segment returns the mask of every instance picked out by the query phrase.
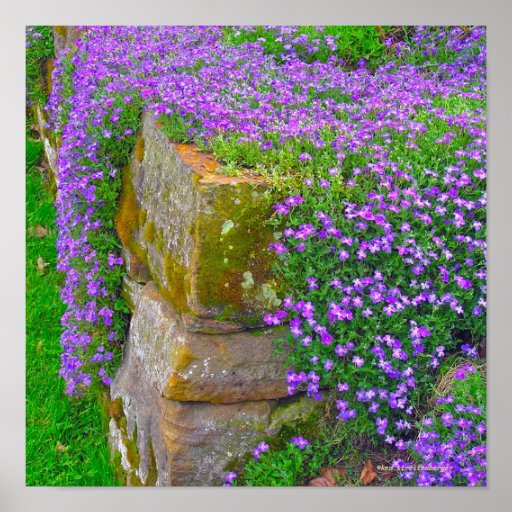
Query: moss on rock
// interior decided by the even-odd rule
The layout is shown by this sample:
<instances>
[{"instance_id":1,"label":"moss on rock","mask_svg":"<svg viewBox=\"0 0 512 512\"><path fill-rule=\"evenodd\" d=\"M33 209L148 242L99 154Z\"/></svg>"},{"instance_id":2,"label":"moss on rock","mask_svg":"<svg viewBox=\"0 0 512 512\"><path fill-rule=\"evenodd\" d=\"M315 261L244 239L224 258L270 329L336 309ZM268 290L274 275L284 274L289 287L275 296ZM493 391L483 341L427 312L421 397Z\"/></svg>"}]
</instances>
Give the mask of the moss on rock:
<instances>
[{"instance_id":1,"label":"moss on rock","mask_svg":"<svg viewBox=\"0 0 512 512\"><path fill-rule=\"evenodd\" d=\"M266 249L272 238L272 231L264 225L269 213L260 199L263 192L263 187L249 183L242 183L226 186L199 183L200 194L211 201L210 208L207 213L202 212L197 218L195 257L195 292L198 302L207 309L211 308L215 310L218 317L228 317L254 310L255 302L255 293L258 287L271 279L272 254Z\"/></svg>"},{"instance_id":2,"label":"moss on rock","mask_svg":"<svg viewBox=\"0 0 512 512\"><path fill-rule=\"evenodd\" d=\"M147 264L147 250L140 245L135 239L134 234L140 227L141 216L144 217L141 209L138 203L133 183L131 168L127 166L122 169L122 187L115 220L116 231L123 246L145 263Z\"/></svg>"},{"instance_id":3,"label":"moss on rock","mask_svg":"<svg viewBox=\"0 0 512 512\"><path fill-rule=\"evenodd\" d=\"M311 440L315 438L318 434L323 415L321 415L326 402L315 402L304 396L299 397L291 397L280 400L278 404L271 412L268 423L260 430L275 432L270 435L262 436L261 441L267 442L273 451L277 451L285 449L292 437L300 434ZM252 459L252 452L250 451L240 456L235 457L228 461L224 468L225 472L231 471L240 472L248 461Z\"/></svg>"}]
</instances>

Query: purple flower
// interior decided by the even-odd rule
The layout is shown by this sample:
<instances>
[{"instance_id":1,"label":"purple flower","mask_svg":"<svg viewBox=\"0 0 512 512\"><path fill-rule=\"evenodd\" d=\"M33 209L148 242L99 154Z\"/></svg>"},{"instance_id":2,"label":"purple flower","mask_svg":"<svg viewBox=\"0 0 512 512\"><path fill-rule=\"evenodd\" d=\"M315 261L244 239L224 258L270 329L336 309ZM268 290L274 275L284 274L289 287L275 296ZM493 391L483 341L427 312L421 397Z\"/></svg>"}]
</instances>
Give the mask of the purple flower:
<instances>
[{"instance_id":1,"label":"purple flower","mask_svg":"<svg viewBox=\"0 0 512 512\"><path fill-rule=\"evenodd\" d=\"M313 290L318 288L317 279L312 277L309 277L305 279L307 280L309 290Z\"/></svg>"},{"instance_id":2,"label":"purple flower","mask_svg":"<svg viewBox=\"0 0 512 512\"><path fill-rule=\"evenodd\" d=\"M461 276L456 275L455 274L454 279L458 285L459 286L464 290L470 289L472 286L471 281Z\"/></svg>"},{"instance_id":3,"label":"purple flower","mask_svg":"<svg viewBox=\"0 0 512 512\"><path fill-rule=\"evenodd\" d=\"M273 250L275 253L279 255L288 252L288 248L282 244L280 243L273 243L269 244L269 249Z\"/></svg>"},{"instance_id":4,"label":"purple flower","mask_svg":"<svg viewBox=\"0 0 512 512\"><path fill-rule=\"evenodd\" d=\"M236 478L238 477L237 473L230 471L225 476L225 481L223 485L226 486L231 486Z\"/></svg>"},{"instance_id":5,"label":"purple flower","mask_svg":"<svg viewBox=\"0 0 512 512\"><path fill-rule=\"evenodd\" d=\"M375 421L377 428L377 433L380 435L384 435L388 424L388 420L387 418L383 418L377 417Z\"/></svg>"},{"instance_id":6,"label":"purple flower","mask_svg":"<svg viewBox=\"0 0 512 512\"><path fill-rule=\"evenodd\" d=\"M354 356L352 359L352 363L355 364L356 367L362 367L364 364L364 359L363 359L359 356Z\"/></svg>"},{"instance_id":7,"label":"purple flower","mask_svg":"<svg viewBox=\"0 0 512 512\"><path fill-rule=\"evenodd\" d=\"M343 261L349 258L350 256L350 254L345 250L341 250L339 253L339 260L342 261Z\"/></svg>"},{"instance_id":8,"label":"purple flower","mask_svg":"<svg viewBox=\"0 0 512 512\"><path fill-rule=\"evenodd\" d=\"M269 450L270 446L266 443L262 441L257 446L253 451L253 455L255 459L259 459L261 454L264 453Z\"/></svg>"},{"instance_id":9,"label":"purple flower","mask_svg":"<svg viewBox=\"0 0 512 512\"><path fill-rule=\"evenodd\" d=\"M293 437L291 440L291 444L294 445L298 446L301 450L303 450L310 444L309 441L302 436L297 436L299 437Z\"/></svg>"},{"instance_id":10,"label":"purple flower","mask_svg":"<svg viewBox=\"0 0 512 512\"><path fill-rule=\"evenodd\" d=\"M327 359L324 364L324 368L326 371L330 371L333 367L334 366L334 362L332 360L328 359Z\"/></svg>"},{"instance_id":11,"label":"purple flower","mask_svg":"<svg viewBox=\"0 0 512 512\"><path fill-rule=\"evenodd\" d=\"M279 203L273 206L273 207L279 215L287 215L289 212L289 208L285 205Z\"/></svg>"},{"instance_id":12,"label":"purple flower","mask_svg":"<svg viewBox=\"0 0 512 512\"><path fill-rule=\"evenodd\" d=\"M474 358L478 356L477 346L472 347L468 344L464 344L461 346L461 350L465 353L467 357L471 357Z\"/></svg>"},{"instance_id":13,"label":"purple flower","mask_svg":"<svg viewBox=\"0 0 512 512\"><path fill-rule=\"evenodd\" d=\"M338 383L337 388L338 391L341 392L347 391L349 390L349 386L347 382L343 382L345 383Z\"/></svg>"}]
</instances>

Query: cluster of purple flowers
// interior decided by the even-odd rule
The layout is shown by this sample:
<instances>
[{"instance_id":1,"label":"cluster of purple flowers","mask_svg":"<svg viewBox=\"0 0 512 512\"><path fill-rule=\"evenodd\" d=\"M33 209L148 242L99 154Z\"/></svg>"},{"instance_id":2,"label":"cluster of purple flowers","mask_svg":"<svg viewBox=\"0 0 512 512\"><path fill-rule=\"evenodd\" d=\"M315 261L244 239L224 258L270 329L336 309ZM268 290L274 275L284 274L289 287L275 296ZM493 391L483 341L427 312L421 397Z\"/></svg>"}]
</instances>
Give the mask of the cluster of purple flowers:
<instances>
[{"instance_id":1,"label":"cluster of purple flowers","mask_svg":"<svg viewBox=\"0 0 512 512\"><path fill-rule=\"evenodd\" d=\"M261 454L264 453L269 450L270 446L266 443L262 441L257 446L253 451L253 455L255 459L259 459Z\"/></svg>"},{"instance_id":2,"label":"cluster of purple flowers","mask_svg":"<svg viewBox=\"0 0 512 512\"><path fill-rule=\"evenodd\" d=\"M232 486L232 485L238 476L236 472L229 471L225 476L225 480L223 484L224 487L228 487Z\"/></svg>"},{"instance_id":3,"label":"cluster of purple flowers","mask_svg":"<svg viewBox=\"0 0 512 512\"><path fill-rule=\"evenodd\" d=\"M411 447L413 457L420 461L419 472L411 469L414 463L399 458L392 462L394 467L400 470L400 476L405 480L413 480L419 486L443 485L447 486L460 485L474 486L486 484L486 454L485 435L486 429L484 407L460 403L450 394L438 398L433 413L423 418L419 434ZM466 379L467 374L473 374L477 371L473 365L464 365L460 367L465 373L454 377L460 380Z\"/></svg>"},{"instance_id":4,"label":"cluster of purple flowers","mask_svg":"<svg viewBox=\"0 0 512 512\"><path fill-rule=\"evenodd\" d=\"M333 171L305 180L301 203L291 208L276 209L285 223L279 250L275 250L284 269L294 276L294 297L286 297L277 323L289 323L288 342L296 348L288 376L289 392L305 391L308 395L320 400L322 388L332 388L338 379L347 379L353 391L347 396L344 384L337 387L345 396L335 401L339 419L345 422L361 417L374 423L374 433L400 452L414 451L415 415L419 405L413 398L432 385L447 353L463 352L468 357L477 357L478 346L460 342L456 332L469 331L478 342L485 334L486 277L485 205L485 120L483 109L485 93L485 47L476 43L478 29L464 39L462 29L456 28L437 34L436 45L444 38L447 46L459 52L452 62L438 65L442 72L427 73L423 67L408 67L409 79L390 85L403 71L388 76L383 88L365 97L366 104L351 117L350 136L332 145L342 151L341 172L353 175L343 183ZM463 96L470 90L469 97L477 107L453 114L434 104ZM428 30L420 27L415 42L426 45L424 56L434 55ZM431 478L425 471L417 483L449 485L450 478ZM454 379L463 379L474 367L465 364L456 371ZM430 158L432 153L439 155L436 168ZM463 61L468 65L467 74L459 69ZM469 484L483 481L481 472ZM374 74L378 83L382 67ZM437 90L429 88L435 79Z\"/></svg>"}]
</instances>

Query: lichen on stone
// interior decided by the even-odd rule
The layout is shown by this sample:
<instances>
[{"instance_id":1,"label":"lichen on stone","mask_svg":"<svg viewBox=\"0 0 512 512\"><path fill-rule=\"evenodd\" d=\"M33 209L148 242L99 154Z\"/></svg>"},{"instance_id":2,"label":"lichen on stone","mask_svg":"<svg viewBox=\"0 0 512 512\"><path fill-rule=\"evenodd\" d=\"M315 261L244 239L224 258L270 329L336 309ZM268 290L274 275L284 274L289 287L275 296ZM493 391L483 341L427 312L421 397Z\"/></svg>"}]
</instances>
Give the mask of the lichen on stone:
<instances>
[{"instance_id":1,"label":"lichen on stone","mask_svg":"<svg viewBox=\"0 0 512 512\"><path fill-rule=\"evenodd\" d=\"M243 273L243 278L242 285L241 283L242 288L247 289L252 288L254 285L254 280L251 271L247 271Z\"/></svg>"},{"instance_id":2,"label":"lichen on stone","mask_svg":"<svg viewBox=\"0 0 512 512\"><path fill-rule=\"evenodd\" d=\"M223 236L227 234L234 226L234 224L232 220L228 219L223 223L221 231L221 236Z\"/></svg>"}]
</instances>

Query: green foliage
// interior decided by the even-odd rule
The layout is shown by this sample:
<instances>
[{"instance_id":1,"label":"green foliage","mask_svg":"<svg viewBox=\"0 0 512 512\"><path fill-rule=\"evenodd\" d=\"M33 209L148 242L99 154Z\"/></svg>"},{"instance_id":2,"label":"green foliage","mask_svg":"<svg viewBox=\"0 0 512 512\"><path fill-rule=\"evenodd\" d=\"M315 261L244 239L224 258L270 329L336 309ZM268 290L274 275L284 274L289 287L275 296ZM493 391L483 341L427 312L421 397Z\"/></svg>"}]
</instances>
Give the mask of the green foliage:
<instances>
[{"instance_id":1,"label":"green foliage","mask_svg":"<svg viewBox=\"0 0 512 512\"><path fill-rule=\"evenodd\" d=\"M26 219L27 226L26 245L26 485L33 486L119 486L109 462L109 451L102 417L95 397L91 396L81 401L67 399L63 393L64 383L58 375L60 347L59 339L62 328L59 321L65 306L59 301L59 291L63 277L55 269L57 255L55 246L56 238L55 216L49 184L44 174L33 167L39 160L42 150L42 143L27 138L26 149L27 168L26 181L27 190ZM39 225L48 231L41 239L34 234L34 228Z\"/></svg>"},{"instance_id":2,"label":"green foliage","mask_svg":"<svg viewBox=\"0 0 512 512\"><path fill-rule=\"evenodd\" d=\"M318 62L326 62L334 55L348 67L355 67L361 59L365 59L369 64L369 68L373 69L388 59L390 54L383 41L387 37L401 35L403 29L390 27L370 26L327 26L319 27L309 26L287 27L282 28L259 26L255 27L226 27L225 32L226 41L231 44L236 45L260 43L263 48L265 54L274 55L278 62L284 62L288 55L292 54L309 63Z\"/></svg>"},{"instance_id":3,"label":"green foliage","mask_svg":"<svg viewBox=\"0 0 512 512\"><path fill-rule=\"evenodd\" d=\"M244 469L244 478L237 485L242 484L246 486L295 486L300 485L311 472L321 467L321 462L309 446L302 450L298 447L289 443L286 448L278 451L271 450L265 453L261 454L259 460L253 459L248 462Z\"/></svg>"},{"instance_id":4,"label":"green foliage","mask_svg":"<svg viewBox=\"0 0 512 512\"><path fill-rule=\"evenodd\" d=\"M467 372L464 379L458 379L454 377L454 371L468 363L473 365L473 361L468 361L457 357L453 362L451 366L447 365L442 373L435 391L435 398L449 394L454 398L453 403L447 403L436 405L432 411L437 417L445 412L454 412L454 408L456 404L470 404L476 407L481 407L483 412L480 419L485 423L486 417L486 405L487 401L486 390L486 373L484 364L475 367L475 371L472 373Z\"/></svg>"},{"instance_id":5,"label":"green foliage","mask_svg":"<svg viewBox=\"0 0 512 512\"><path fill-rule=\"evenodd\" d=\"M54 51L52 28L48 26L27 27L26 69L26 90L27 102L29 105L38 104L46 104L48 93L46 82L46 74L50 71L45 66L47 59L53 57Z\"/></svg>"},{"instance_id":6,"label":"green foliage","mask_svg":"<svg viewBox=\"0 0 512 512\"><path fill-rule=\"evenodd\" d=\"M61 62L63 67L62 74L60 81L62 85L62 99L63 97L62 107L58 113L57 120L58 120L55 131L55 135L60 135L60 127L64 126L68 119L71 107L71 103L67 101L72 95L74 91L72 80L72 75L75 67L72 61L72 57L77 49L73 49L63 57Z\"/></svg>"},{"instance_id":7,"label":"green foliage","mask_svg":"<svg viewBox=\"0 0 512 512\"><path fill-rule=\"evenodd\" d=\"M301 426L292 430L305 435L310 444L302 450L290 441L291 437L284 438L280 433L277 439L267 439L270 449L260 455L259 460L250 456L234 482L234 486L302 486L312 479L321 476L321 470L325 468L344 468L344 475L336 477L336 484L342 486L360 486L360 474L365 461L377 458L390 461L396 454L384 447L373 447L371 438L360 433L356 424L346 424L335 419L335 414L332 409L330 419L323 417L314 430L305 431ZM409 485L398 478L391 481L378 481L384 485Z\"/></svg>"},{"instance_id":8,"label":"green foliage","mask_svg":"<svg viewBox=\"0 0 512 512\"><path fill-rule=\"evenodd\" d=\"M36 165L39 161L41 157L43 149L41 142L27 137L26 140L26 168L29 169Z\"/></svg>"}]
</instances>

